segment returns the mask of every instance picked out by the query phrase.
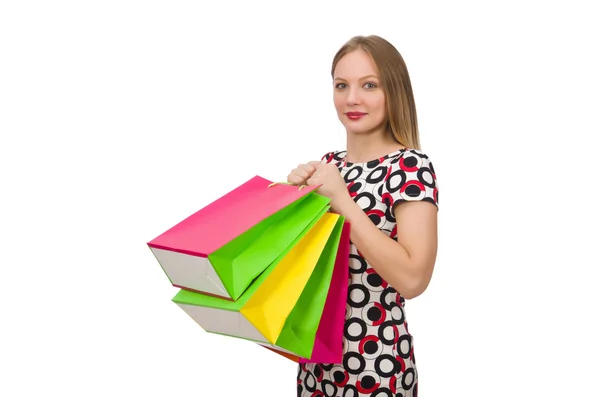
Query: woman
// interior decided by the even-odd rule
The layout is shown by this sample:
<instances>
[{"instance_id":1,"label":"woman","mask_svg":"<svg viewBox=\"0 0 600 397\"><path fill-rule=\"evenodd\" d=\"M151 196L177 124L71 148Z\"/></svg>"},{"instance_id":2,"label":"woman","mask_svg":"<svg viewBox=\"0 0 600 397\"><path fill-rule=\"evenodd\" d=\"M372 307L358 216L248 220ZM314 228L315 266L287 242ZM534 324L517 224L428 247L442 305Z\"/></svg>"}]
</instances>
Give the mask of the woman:
<instances>
[{"instance_id":1,"label":"woman","mask_svg":"<svg viewBox=\"0 0 600 397\"><path fill-rule=\"evenodd\" d=\"M348 41L335 55L331 71L334 88L334 103L337 114L347 133L347 150L328 152L320 161L301 165L290 173L287 183L299 185L321 185L317 191L331 199L331 209L344 217L351 225L350 276L344 333L344 355L342 364L300 364L298 371L298 396L373 396L417 396L417 371L414 357L412 337L408 330L405 312L405 300L417 297L425 291L431 278L437 254L437 219L438 191L435 171L429 158L420 148L416 112L409 75L402 57L393 45L378 36L357 36Z\"/></svg>"}]
</instances>

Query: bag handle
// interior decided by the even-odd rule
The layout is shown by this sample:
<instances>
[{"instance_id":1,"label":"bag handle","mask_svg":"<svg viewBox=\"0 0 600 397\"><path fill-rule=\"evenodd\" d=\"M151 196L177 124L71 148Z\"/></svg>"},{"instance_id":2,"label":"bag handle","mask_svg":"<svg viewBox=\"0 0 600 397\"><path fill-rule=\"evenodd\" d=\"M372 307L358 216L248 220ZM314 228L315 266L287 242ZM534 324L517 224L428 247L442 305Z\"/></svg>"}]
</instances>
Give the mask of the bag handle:
<instances>
[{"instance_id":1,"label":"bag handle","mask_svg":"<svg viewBox=\"0 0 600 397\"><path fill-rule=\"evenodd\" d=\"M270 184L269 183L268 188L270 188L276 185L280 184L292 186L299 186L292 183L286 182L274 182ZM300 191L301 190L306 187L308 187L308 185L300 185L298 190Z\"/></svg>"}]
</instances>

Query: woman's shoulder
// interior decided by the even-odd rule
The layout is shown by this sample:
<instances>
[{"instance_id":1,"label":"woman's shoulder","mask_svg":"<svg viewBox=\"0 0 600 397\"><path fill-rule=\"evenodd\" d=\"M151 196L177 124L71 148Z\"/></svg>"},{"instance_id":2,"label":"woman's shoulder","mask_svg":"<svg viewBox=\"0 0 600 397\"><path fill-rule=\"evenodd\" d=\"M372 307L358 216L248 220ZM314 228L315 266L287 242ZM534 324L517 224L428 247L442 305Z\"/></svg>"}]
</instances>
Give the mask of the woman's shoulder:
<instances>
[{"instance_id":1,"label":"woman's shoulder","mask_svg":"<svg viewBox=\"0 0 600 397\"><path fill-rule=\"evenodd\" d=\"M396 152L389 156L390 160L394 160L397 161L402 158L417 157L423 159L429 159L428 154L424 150L407 147L405 147Z\"/></svg>"},{"instance_id":2,"label":"woman's shoulder","mask_svg":"<svg viewBox=\"0 0 600 397\"><path fill-rule=\"evenodd\" d=\"M408 167L432 167L432 163L428 153L421 149L409 148L404 148L398 152L388 158L390 164L396 164L400 163Z\"/></svg>"}]
</instances>

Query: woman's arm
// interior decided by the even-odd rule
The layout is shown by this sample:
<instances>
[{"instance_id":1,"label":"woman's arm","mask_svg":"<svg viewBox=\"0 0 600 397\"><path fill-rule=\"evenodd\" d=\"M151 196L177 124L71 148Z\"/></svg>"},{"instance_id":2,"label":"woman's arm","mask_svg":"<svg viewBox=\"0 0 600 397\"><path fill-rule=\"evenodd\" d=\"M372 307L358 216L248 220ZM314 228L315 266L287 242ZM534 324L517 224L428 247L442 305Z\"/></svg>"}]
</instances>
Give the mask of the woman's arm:
<instances>
[{"instance_id":1,"label":"woman's arm","mask_svg":"<svg viewBox=\"0 0 600 397\"><path fill-rule=\"evenodd\" d=\"M406 299L411 299L417 297L425 291L431 279L437 254L437 207L430 202L420 201L411 201L399 203L395 208L394 213L397 224L397 242L378 229L360 207L359 207L349 195L336 205L336 211L347 219L351 225L351 240L363 256L383 279L395 289Z\"/></svg>"}]
</instances>

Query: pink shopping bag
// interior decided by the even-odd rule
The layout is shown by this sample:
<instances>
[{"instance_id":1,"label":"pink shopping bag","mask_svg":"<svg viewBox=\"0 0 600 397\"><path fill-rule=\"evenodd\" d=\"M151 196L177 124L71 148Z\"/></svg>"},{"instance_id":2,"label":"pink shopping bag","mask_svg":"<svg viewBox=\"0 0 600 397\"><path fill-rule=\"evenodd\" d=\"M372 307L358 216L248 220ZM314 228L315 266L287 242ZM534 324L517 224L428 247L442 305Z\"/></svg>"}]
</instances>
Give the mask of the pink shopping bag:
<instances>
[{"instance_id":1,"label":"pink shopping bag","mask_svg":"<svg viewBox=\"0 0 600 397\"><path fill-rule=\"evenodd\" d=\"M305 233L310 224L329 209L329 199L315 193L316 186L300 188L283 184L274 185L267 179L256 176L191 215L152 240L147 244L172 284L177 287L236 301L253 281L299 236Z\"/></svg>"}]
</instances>

